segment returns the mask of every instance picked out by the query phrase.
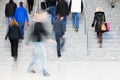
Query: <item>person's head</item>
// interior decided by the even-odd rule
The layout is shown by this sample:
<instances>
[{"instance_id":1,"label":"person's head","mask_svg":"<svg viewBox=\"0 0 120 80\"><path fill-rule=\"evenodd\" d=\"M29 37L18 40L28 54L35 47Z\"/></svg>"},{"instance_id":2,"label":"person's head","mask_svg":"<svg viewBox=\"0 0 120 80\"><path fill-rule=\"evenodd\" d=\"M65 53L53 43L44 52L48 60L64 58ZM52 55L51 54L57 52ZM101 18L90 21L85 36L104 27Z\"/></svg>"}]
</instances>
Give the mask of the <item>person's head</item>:
<instances>
[{"instance_id":1,"label":"person's head","mask_svg":"<svg viewBox=\"0 0 120 80\"><path fill-rule=\"evenodd\" d=\"M102 7L97 7L96 10L96 12L103 12L103 11Z\"/></svg>"},{"instance_id":2,"label":"person's head","mask_svg":"<svg viewBox=\"0 0 120 80\"><path fill-rule=\"evenodd\" d=\"M12 27L13 26L19 26L18 22L14 19L16 18L12 18L10 22L10 26Z\"/></svg>"},{"instance_id":3,"label":"person's head","mask_svg":"<svg viewBox=\"0 0 120 80\"><path fill-rule=\"evenodd\" d=\"M13 3L13 0L9 0L9 3Z\"/></svg>"},{"instance_id":4,"label":"person's head","mask_svg":"<svg viewBox=\"0 0 120 80\"><path fill-rule=\"evenodd\" d=\"M23 6L23 2L22 1L18 4L21 6Z\"/></svg>"}]
</instances>

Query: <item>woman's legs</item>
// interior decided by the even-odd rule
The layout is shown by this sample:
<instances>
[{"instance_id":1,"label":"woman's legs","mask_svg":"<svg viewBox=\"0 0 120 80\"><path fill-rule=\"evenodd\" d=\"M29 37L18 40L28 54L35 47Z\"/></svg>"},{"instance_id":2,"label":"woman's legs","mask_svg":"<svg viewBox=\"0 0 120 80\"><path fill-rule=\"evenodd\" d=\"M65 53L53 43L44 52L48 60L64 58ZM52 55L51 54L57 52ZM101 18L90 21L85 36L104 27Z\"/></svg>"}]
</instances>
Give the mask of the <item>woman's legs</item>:
<instances>
[{"instance_id":1,"label":"woman's legs","mask_svg":"<svg viewBox=\"0 0 120 80\"><path fill-rule=\"evenodd\" d=\"M11 56L14 57L14 46L13 48L14 44L13 40L10 39L11 47Z\"/></svg>"},{"instance_id":2,"label":"woman's legs","mask_svg":"<svg viewBox=\"0 0 120 80\"><path fill-rule=\"evenodd\" d=\"M97 36L99 41L98 41L100 44L100 46L98 47L102 48L102 41L103 39L102 38L103 34L102 36L103 32L97 32Z\"/></svg>"}]
</instances>

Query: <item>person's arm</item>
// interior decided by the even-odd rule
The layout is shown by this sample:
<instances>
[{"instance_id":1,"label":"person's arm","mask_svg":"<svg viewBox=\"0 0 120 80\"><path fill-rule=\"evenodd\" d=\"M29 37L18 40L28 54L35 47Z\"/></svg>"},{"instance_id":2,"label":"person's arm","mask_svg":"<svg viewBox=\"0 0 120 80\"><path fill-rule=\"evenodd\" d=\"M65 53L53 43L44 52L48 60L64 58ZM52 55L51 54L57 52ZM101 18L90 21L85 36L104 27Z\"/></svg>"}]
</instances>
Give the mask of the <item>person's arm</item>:
<instances>
[{"instance_id":1,"label":"person's arm","mask_svg":"<svg viewBox=\"0 0 120 80\"><path fill-rule=\"evenodd\" d=\"M63 36L65 31L64 27L64 23L65 22L61 21L61 28L62 36Z\"/></svg>"},{"instance_id":2,"label":"person's arm","mask_svg":"<svg viewBox=\"0 0 120 80\"><path fill-rule=\"evenodd\" d=\"M106 18L104 13L104 22L106 22Z\"/></svg>"},{"instance_id":3,"label":"person's arm","mask_svg":"<svg viewBox=\"0 0 120 80\"><path fill-rule=\"evenodd\" d=\"M81 13L83 13L83 7L84 9L83 2L83 1L81 0Z\"/></svg>"},{"instance_id":4,"label":"person's arm","mask_svg":"<svg viewBox=\"0 0 120 80\"><path fill-rule=\"evenodd\" d=\"M96 17L95 15L91 26L92 27L94 27L96 21Z\"/></svg>"},{"instance_id":5,"label":"person's arm","mask_svg":"<svg viewBox=\"0 0 120 80\"><path fill-rule=\"evenodd\" d=\"M72 0L70 0L69 7L69 14L71 12L71 8Z\"/></svg>"},{"instance_id":6,"label":"person's arm","mask_svg":"<svg viewBox=\"0 0 120 80\"><path fill-rule=\"evenodd\" d=\"M6 4L5 9L5 17L8 17L8 9Z\"/></svg>"},{"instance_id":7,"label":"person's arm","mask_svg":"<svg viewBox=\"0 0 120 80\"><path fill-rule=\"evenodd\" d=\"M5 37L5 40L7 40L7 38L10 32L10 26Z\"/></svg>"},{"instance_id":8,"label":"person's arm","mask_svg":"<svg viewBox=\"0 0 120 80\"><path fill-rule=\"evenodd\" d=\"M24 12L27 23L27 26L29 26L29 22L28 13L26 9L24 8L25 9Z\"/></svg>"}]
</instances>

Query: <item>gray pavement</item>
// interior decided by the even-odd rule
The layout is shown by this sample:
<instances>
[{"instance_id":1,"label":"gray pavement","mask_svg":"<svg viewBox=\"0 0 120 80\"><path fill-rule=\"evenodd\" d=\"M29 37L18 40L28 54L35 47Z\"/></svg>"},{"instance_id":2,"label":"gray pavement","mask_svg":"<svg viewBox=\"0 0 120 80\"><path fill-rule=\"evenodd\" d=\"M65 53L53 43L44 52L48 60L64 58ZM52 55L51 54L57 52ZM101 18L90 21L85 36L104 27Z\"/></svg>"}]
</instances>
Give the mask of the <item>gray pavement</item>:
<instances>
[{"instance_id":1,"label":"gray pavement","mask_svg":"<svg viewBox=\"0 0 120 80\"><path fill-rule=\"evenodd\" d=\"M85 8L84 10L86 13L86 15L84 14L81 15L80 19L80 25L79 32L75 32L73 28L72 27L71 20L71 16L72 15L68 16L66 36L65 50L62 53L62 57L59 59L63 61L69 60L67 61L78 60L120 60L120 22L119 24L120 10L119 12L120 6L118 5L117 4L115 8L111 8L107 0L93 0L92 2L89 0L84 0L85 4ZM94 13L97 6L101 6L105 12L107 21L110 21L111 23L111 31L103 34L103 48L99 48L99 44L97 42L96 36L95 32L91 29L91 24L93 20ZM1 44L0 45L0 60L11 60L10 55L10 45L9 40L5 41L4 38L6 34L7 26L7 20L4 15L4 8L7 1L8 3L8 0L1 0L0 5L1 6L0 8L2 12L0 14L0 21L1 19L0 26L0 43L3 43ZM29 48L26 48L25 44L29 34L30 34L31 28L33 24L33 23L32 19L33 15L29 15L30 19L30 25L29 27L25 26L25 39L19 46L19 57L18 55L19 60L29 60L30 58L31 52ZM52 60L55 61L57 60L56 45L57 44L46 43L47 47L48 56L48 60ZM47 22L45 23L46 27L51 34L52 31L52 26L50 23L50 16L48 13L49 18ZM18 5L19 0L15 1ZM86 35L85 33L86 31ZM24 57L25 56L27 57Z\"/></svg>"}]
</instances>

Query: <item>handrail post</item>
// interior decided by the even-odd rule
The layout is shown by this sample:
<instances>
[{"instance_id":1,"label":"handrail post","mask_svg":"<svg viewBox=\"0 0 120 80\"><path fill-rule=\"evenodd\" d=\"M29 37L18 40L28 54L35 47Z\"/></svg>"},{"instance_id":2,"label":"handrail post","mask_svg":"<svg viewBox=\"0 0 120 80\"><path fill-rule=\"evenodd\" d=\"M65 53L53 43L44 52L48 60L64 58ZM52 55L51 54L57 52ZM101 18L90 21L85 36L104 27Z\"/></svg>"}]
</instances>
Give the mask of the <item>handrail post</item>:
<instances>
[{"instance_id":1,"label":"handrail post","mask_svg":"<svg viewBox=\"0 0 120 80\"><path fill-rule=\"evenodd\" d=\"M87 44L86 43L87 50L86 51L86 55L89 56L88 45L88 31L87 24L86 19L87 21L86 17L87 18L86 12L86 8L85 1L83 0L84 9L83 7L84 11L84 17L85 15L84 20L84 25L85 25L84 29L84 33L86 36L86 42Z\"/></svg>"}]
</instances>

